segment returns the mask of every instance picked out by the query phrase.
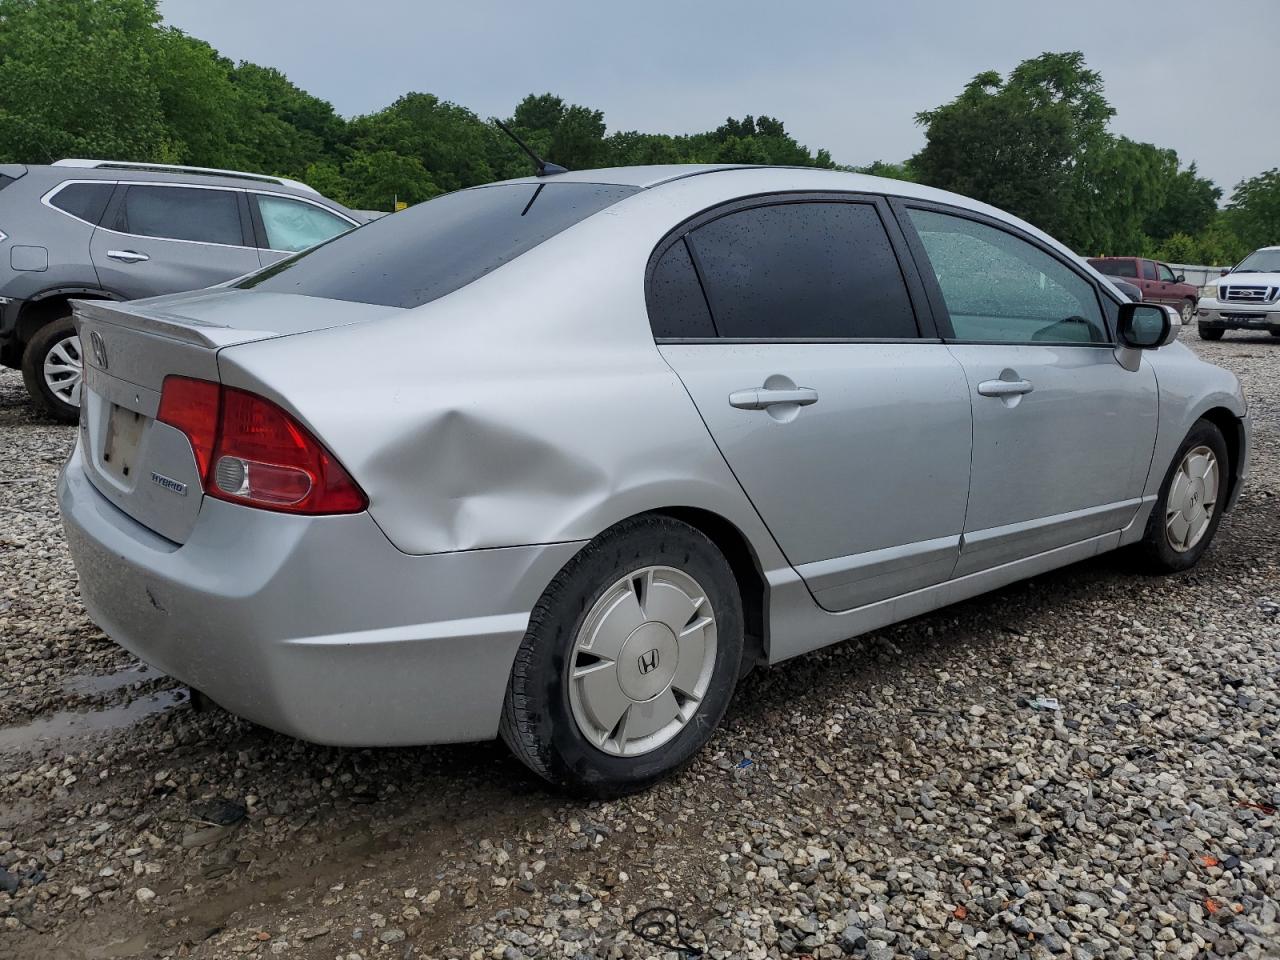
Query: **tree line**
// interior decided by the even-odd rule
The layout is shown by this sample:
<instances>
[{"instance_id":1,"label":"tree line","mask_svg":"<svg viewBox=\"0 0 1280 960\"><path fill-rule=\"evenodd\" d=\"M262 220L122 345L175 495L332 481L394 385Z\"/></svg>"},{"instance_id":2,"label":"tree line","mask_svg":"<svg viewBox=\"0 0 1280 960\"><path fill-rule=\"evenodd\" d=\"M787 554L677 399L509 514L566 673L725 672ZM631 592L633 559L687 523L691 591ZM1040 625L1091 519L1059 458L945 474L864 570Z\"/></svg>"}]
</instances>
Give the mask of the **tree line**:
<instances>
[{"instance_id":1,"label":"tree line","mask_svg":"<svg viewBox=\"0 0 1280 960\"><path fill-rule=\"evenodd\" d=\"M528 159L495 126L465 107L423 92L408 93L380 111L347 119L272 67L228 60L207 43L163 23L154 0L0 0L0 162L46 163L62 157L85 156L250 170L302 179L327 195L356 208L389 210L395 200L413 204L451 190L529 173ZM547 93L528 95L505 119L539 154L571 169L653 163L763 163L861 170L953 190L1007 209L1087 254L1151 255L1175 262L1230 263L1257 246L1280 241L1280 170L1270 170L1237 185L1224 209L1221 189L1168 149L1113 134L1108 127L1114 112L1103 94L1102 80L1079 53L1047 53L1018 65L1007 77L989 71L976 76L953 101L917 115L927 139L919 153L901 163L877 162L861 169L837 165L828 151L801 145L774 117L749 115L696 135L607 130L603 112Z\"/></svg>"}]
</instances>

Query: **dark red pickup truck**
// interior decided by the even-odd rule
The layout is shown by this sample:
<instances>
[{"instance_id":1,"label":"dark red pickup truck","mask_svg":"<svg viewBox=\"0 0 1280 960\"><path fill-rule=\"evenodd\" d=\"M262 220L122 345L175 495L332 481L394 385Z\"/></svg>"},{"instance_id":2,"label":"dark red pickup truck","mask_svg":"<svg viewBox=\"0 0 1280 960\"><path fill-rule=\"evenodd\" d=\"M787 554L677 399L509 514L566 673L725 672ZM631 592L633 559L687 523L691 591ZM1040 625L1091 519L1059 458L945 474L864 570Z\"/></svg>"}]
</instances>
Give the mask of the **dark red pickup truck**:
<instances>
[{"instance_id":1,"label":"dark red pickup truck","mask_svg":"<svg viewBox=\"0 0 1280 960\"><path fill-rule=\"evenodd\" d=\"M1183 276L1174 274L1173 270L1166 264L1148 259L1127 257L1100 257L1087 260L1093 267L1105 275L1122 279L1138 286L1141 290L1145 301L1152 301L1172 306L1179 310L1185 325L1195 319L1199 291L1196 286L1186 283Z\"/></svg>"}]
</instances>

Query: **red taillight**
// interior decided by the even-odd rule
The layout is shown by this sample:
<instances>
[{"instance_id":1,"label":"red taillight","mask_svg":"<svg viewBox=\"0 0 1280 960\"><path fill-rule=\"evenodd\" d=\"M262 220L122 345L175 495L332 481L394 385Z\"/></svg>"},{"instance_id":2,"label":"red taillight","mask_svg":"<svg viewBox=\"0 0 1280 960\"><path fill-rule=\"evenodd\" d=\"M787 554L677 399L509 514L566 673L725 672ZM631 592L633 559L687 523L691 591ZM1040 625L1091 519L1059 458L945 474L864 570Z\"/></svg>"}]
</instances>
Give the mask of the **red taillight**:
<instances>
[{"instance_id":1,"label":"red taillight","mask_svg":"<svg viewBox=\"0 0 1280 960\"><path fill-rule=\"evenodd\" d=\"M207 381L177 376L169 376L164 379L157 420L171 425L185 433L191 445L202 480L208 474L216 438L221 392L220 384Z\"/></svg>"},{"instance_id":2,"label":"red taillight","mask_svg":"<svg viewBox=\"0 0 1280 960\"><path fill-rule=\"evenodd\" d=\"M252 393L204 381L170 375L164 382L158 419L183 431L191 443L207 494L223 500L271 510L309 514L356 513L367 508L367 498L343 468L299 422L277 405Z\"/></svg>"}]
</instances>

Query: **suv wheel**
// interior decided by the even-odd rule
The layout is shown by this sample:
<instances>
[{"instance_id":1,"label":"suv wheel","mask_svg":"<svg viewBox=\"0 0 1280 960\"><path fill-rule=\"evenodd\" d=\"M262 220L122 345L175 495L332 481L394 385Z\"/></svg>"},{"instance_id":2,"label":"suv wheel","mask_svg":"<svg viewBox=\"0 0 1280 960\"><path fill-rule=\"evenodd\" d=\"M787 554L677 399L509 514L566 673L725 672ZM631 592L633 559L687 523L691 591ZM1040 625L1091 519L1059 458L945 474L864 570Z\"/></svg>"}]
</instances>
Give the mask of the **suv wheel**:
<instances>
[{"instance_id":1,"label":"suv wheel","mask_svg":"<svg viewBox=\"0 0 1280 960\"><path fill-rule=\"evenodd\" d=\"M83 376L83 366L80 342L71 316L64 316L47 324L35 334L27 345L22 359L22 368L25 385L33 400L54 418L65 423L75 423L78 419Z\"/></svg>"},{"instance_id":2,"label":"suv wheel","mask_svg":"<svg viewBox=\"0 0 1280 960\"><path fill-rule=\"evenodd\" d=\"M737 582L719 549L699 530L669 517L645 516L626 521L605 532L573 558L550 585L535 608L511 673L500 730L504 740L526 765L550 782L596 797L615 796L641 789L681 767L706 743L721 720L737 683L743 644L742 604Z\"/></svg>"}]
</instances>

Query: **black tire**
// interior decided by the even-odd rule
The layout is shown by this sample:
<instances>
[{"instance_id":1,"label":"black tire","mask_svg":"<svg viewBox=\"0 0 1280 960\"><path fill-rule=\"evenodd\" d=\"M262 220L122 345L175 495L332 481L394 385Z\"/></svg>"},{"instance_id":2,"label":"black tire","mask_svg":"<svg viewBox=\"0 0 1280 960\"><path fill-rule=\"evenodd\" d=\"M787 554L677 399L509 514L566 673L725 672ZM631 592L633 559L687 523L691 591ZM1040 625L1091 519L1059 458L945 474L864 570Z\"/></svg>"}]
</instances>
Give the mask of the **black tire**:
<instances>
[{"instance_id":1,"label":"black tire","mask_svg":"<svg viewBox=\"0 0 1280 960\"><path fill-rule=\"evenodd\" d=\"M22 372L26 389L36 405L58 421L65 423L77 423L79 418L79 406L65 401L54 393L47 382L44 373L45 359L56 344L76 335L72 318L68 315L57 319L41 327L26 345L22 361Z\"/></svg>"},{"instance_id":2,"label":"black tire","mask_svg":"<svg viewBox=\"0 0 1280 960\"><path fill-rule=\"evenodd\" d=\"M1198 332L1199 336L1202 340L1211 341L1217 341L1223 338L1225 330L1218 328L1211 328L1204 325L1198 325Z\"/></svg>"},{"instance_id":3,"label":"black tire","mask_svg":"<svg viewBox=\"0 0 1280 960\"><path fill-rule=\"evenodd\" d=\"M1222 508L1227 496L1230 467L1226 443L1219 428L1209 421L1203 419L1196 422L1176 452L1168 468L1142 540L1138 546L1143 565L1149 572L1161 574L1179 572L1190 568L1198 562L1213 540L1222 516ZM1174 478L1187 452L1198 446L1209 447L1218 461L1218 490L1209 525L1200 540L1188 550L1180 551L1172 546L1166 526L1167 504Z\"/></svg>"},{"instance_id":4,"label":"black tire","mask_svg":"<svg viewBox=\"0 0 1280 960\"><path fill-rule=\"evenodd\" d=\"M1280 330L1273 329L1269 330L1270 336L1280 338Z\"/></svg>"},{"instance_id":5,"label":"black tire","mask_svg":"<svg viewBox=\"0 0 1280 960\"><path fill-rule=\"evenodd\" d=\"M1195 319L1197 312L1197 300L1190 298L1186 298L1183 302L1182 306L1179 312L1181 321L1184 325L1188 325Z\"/></svg>"},{"instance_id":6,"label":"black tire","mask_svg":"<svg viewBox=\"0 0 1280 960\"><path fill-rule=\"evenodd\" d=\"M510 676L500 728L501 736L516 756L539 776L570 791L598 798L613 797L640 790L681 768L702 748L722 720L736 686L743 647L743 615L739 587L726 560L714 543L698 529L666 516L641 516L622 522L594 539L563 568L536 604ZM673 738L649 752L627 757L606 753L582 733L572 711L568 683L570 656L577 634L592 607L620 578L649 566L672 567L694 578L703 589L716 619L716 650L708 688L692 716Z\"/></svg>"}]
</instances>

